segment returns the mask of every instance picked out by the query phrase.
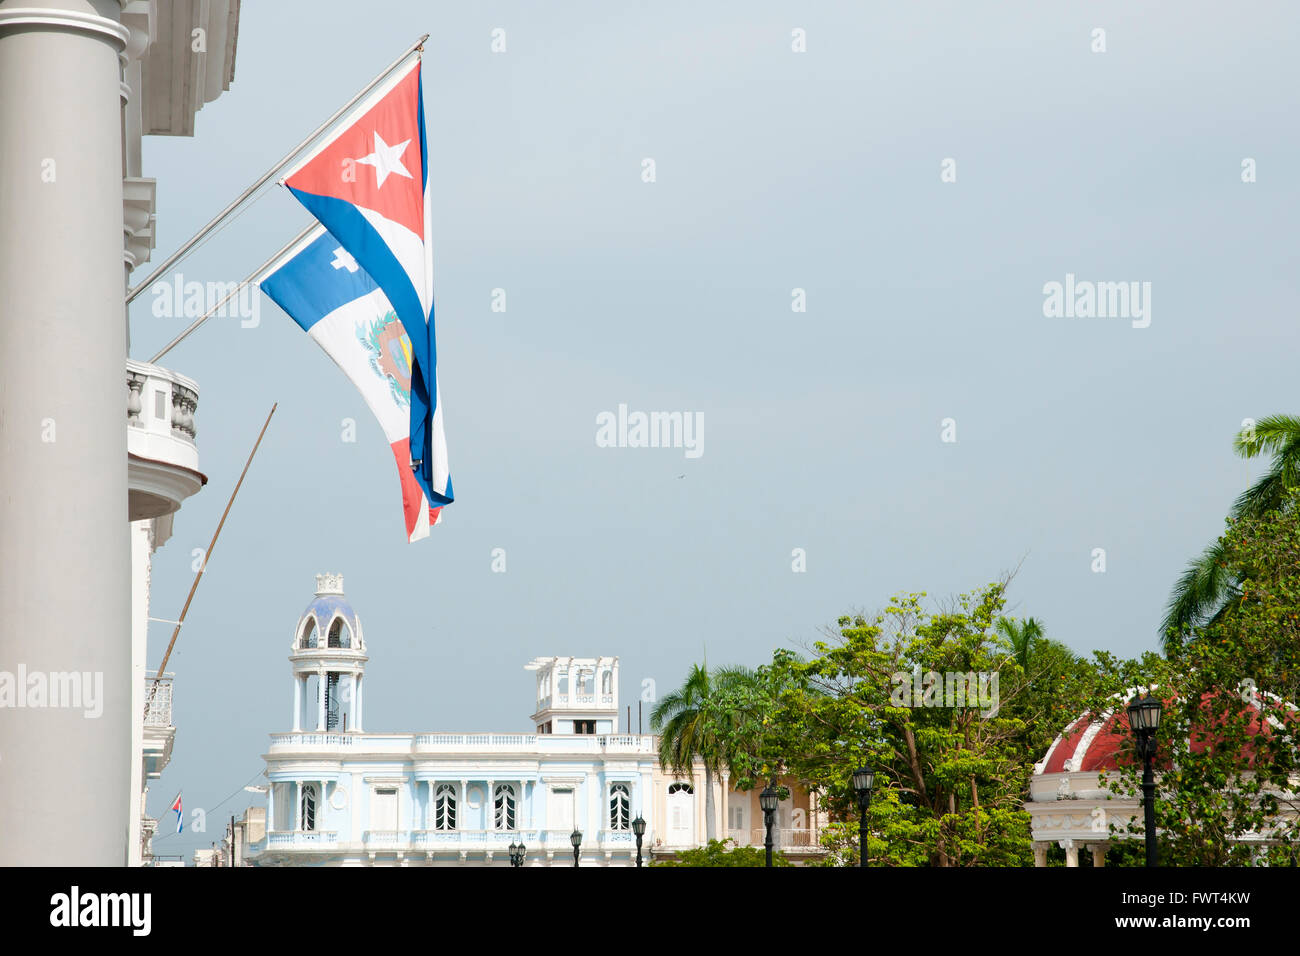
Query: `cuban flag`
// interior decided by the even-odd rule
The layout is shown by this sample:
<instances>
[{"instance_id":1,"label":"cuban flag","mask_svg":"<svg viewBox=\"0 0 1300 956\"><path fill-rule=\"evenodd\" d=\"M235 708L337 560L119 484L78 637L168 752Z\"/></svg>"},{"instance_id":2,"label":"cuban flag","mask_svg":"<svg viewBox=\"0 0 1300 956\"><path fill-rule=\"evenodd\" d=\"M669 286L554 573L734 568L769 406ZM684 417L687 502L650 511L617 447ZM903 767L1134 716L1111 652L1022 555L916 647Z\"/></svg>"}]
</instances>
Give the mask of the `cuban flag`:
<instances>
[{"instance_id":1,"label":"cuban flag","mask_svg":"<svg viewBox=\"0 0 1300 956\"><path fill-rule=\"evenodd\" d=\"M378 87L339 123L338 129L287 174L282 182L382 289L408 333L413 360L409 415L410 467L433 506L451 503L453 495L440 422L441 404L437 380L437 355L433 316L433 281L430 202L426 140L422 102L421 63L418 57Z\"/></svg>"},{"instance_id":2,"label":"cuban flag","mask_svg":"<svg viewBox=\"0 0 1300 956\"><path fill-rule=\"evenodd\" d=\"M414 349L401 320L383 290L330 233L319 226L267 268L260 286L326 353L356 387L381 426L395 457L401 482L403 509L408 539L413 542L428 535L430 527L440 520L441 504L433 508L410 466L410 417ZM445 447L441 432L441 414L435 421L440 444ZM449 480L447 501L451 501Z\"/></svg>"},{"instance_id":3,"label":"cuban flag","mask_svg":"<svg viewBox=\"0 0 1300 956\"><path fill-rule=\"evenodd\" d=\"M171 805L170 810L176 814L176 833L182 832L183 826L182 797L179 791Z\"/></svg>"}]
</instances>

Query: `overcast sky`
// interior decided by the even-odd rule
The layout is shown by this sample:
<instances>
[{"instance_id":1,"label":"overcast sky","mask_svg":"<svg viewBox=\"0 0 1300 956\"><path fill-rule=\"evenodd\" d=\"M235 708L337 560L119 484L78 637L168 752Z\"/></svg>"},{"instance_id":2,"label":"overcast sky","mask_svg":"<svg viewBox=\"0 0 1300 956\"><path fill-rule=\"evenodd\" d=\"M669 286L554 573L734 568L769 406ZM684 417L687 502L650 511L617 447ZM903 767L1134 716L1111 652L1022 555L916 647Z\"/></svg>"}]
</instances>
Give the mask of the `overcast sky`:
<instances>
[{"instance_id":1,"label":"overcast sky","mask_svg":"<svg viewBox=\"0 0 1300 956\"><path fill-rule=\"evenodd\" d=\"M898 590L943 596L980 587L1023 561L1009 600L1077 652L1153 650L1168 590L1187 560L1219 532L1230 501L1262 467L1233 458L1230 441L1244 418L1294 412L1297 182L1296 64L1300 9L1289 3L710 3L372 3L245 3L233 87L197 115L195 138L146 138L144 175L157 177L157 263L424 32L440 376L456 502L426 541L406 543L393 457L358 394L314 344L265 297L257 328L215 319L163 361L199 382L198 447L209 485L177 514L174 537L154 558L152 616L175 618L192 578L192 549L205 547L270 405L280 406L211 561L168 669L176 672L176 755L149 795L149 813L161 817L176 791L213 814L208 831L155 840L157 853L190 855L254 798L269 733L289 730L292 693L287 651L318 571L341 572L369 644L365 720L368 731L530 731L534 679L521 666L535 655L617 655L634 725L642 680L671 688L694 662L758 664L851 609L876 609ZM306 224L308 214L278 186L179 268L186 280L237 282ZM596 447L596 416L619 407L702 416L703 451ZM1045 317L1045 284L1079 281L1150 283L1148 319ZM132 356L148 359L186 320L153 317L148 294L132 306ZM149 664L157 666L171 628L152 625ZM491 311L493 289L506 289L506 312ZM494 548L505 549L506 573L491 571ZM491 52L493 29L505 30L506 52ZM1257 182L1242 182L1244 159L1255 159ZM342 441L346 418L357 420L356 442Z\"/></svg>"}]
</instances>

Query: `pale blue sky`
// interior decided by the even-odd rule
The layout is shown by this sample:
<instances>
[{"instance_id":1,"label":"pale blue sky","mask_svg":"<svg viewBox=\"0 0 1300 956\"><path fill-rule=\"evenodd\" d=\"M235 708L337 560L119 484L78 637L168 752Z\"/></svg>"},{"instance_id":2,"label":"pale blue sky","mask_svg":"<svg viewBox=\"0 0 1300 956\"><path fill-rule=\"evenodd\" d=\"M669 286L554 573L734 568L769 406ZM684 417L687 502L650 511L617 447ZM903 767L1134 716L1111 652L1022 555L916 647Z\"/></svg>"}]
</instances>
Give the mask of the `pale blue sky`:
<instances>
[{"instance_id":1,"label":"pale blue sky","mask_svg":"<svg viewBox=\"0 0 1300 956\"><path fill-rule=\"evenodd\" d=\"M289 643L318 571L341 571L368 638L367 730L528 731L534 679L521 666L536 654L619 655L624 699L634 703L643 677L671 686L707 648L710 663L762 663L776 646L810 640L842 611L880 606L894 591L970 591L1025 559L1010 599L1078 652L1150 650L1169 587L1188 558L1216 534L1231 500L1253 474L1229 447L1243 417L1293 411L1299 145L1295 124L1300 10L1287 3L815 3L326 3L244 4L233 88L198 114L194 139L147 138L144 174L158 178L158 262L424 31L440 368L456 502L428 541L405 543L392 456L356 392L293 323L264 298L260 328L216 319L164 360L201 384L197 440L210 485L178 514L174 539L154 557L153 616L175 617L191 580L191 549L205 546L270 404L281 404L205 577L169 668L177 672L175 758L149 796L153 816L183 787L187 806L214 809L208 832L157 841L158 853L186 853L220 838L221 820L245 806L270 733L287 729L290 714ZM180 267L187 279L238 281L307 222L306 212L277 189ZM595 417L618 407L703 413L704 456L688 461L680 450L596 448ZM1151 281L1153 321L1044 319L1042 286L1065 278ZM133 307L133 355L146 359L183 321L153 318L145 295ZM171 628L153 626L149 662L156 667ZM1242 158L1258 160L1258 183L1241 183ZM491 549L507 549L508 573L491 573ZM943 158L957 159L958 182L940 183ZM792 288L807 289L808 312L791 313ZM508 312L490 311L491 289L507 289ZM507 54L489 52L494 27L506 29ZM345 417L359 421L356 444L339 440ZM957 443L939 441L943 418L957 420ZM807 549L807 573L791 573L793 548ZM807 30L807 53L790 52L793 28ZM1107 549L1107 573L1090 571L1094 547ZM1090 52L1092 28L1106 29L1106 53ZM657 183L640 181L644 157L657 161Z\"/></svg>"}]
</instances>

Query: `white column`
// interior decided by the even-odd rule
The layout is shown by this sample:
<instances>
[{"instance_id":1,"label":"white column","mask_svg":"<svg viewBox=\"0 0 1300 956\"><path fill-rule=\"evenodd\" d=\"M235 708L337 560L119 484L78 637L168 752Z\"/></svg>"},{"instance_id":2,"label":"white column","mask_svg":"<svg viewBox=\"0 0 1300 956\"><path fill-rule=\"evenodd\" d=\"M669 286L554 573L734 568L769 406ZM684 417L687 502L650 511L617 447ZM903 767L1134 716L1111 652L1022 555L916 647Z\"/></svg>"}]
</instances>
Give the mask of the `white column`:
<instances>
[{"instance_id":1,"label":"white column","mask_svg":"<svg viewBox=\"0 0 1300 956\"><path fill-rule=\"evenodd\" d=\"M275 826L275 816L274 812L275 806L275 786L274 782L268 782L266 829L268 834L274 830Z\"/></svg>"},{"instance_id":2,"label":"white column","mask_svg":"<svg viewBox=\"0 0 1300 956\"><path fill-rule=\"evenodd\" d=\"M494 801L495 803L494 788L496 783L492 780L486 781L485 822L485 829L490 832L496 830Z\"/></svg>"},{"instance_id":3,"label":"white column","mask_svg":"<svg viewBox=\"0 0 1300 956\"><path fill-rule=\"evenodd\" d=\"M355 730L359 733L363 732L362 715L362 693L363 675L357 674L355 680Z\"/></svg>"},{"instance_id":4,"label":"white column","mask_svg":"<svg viewBox=\"0 0 1300 956\"><path fill-rule=\"evenodd\" d=\"M5 668L89 673L102 683L102 712L92 720L78 707L6 709L0 717L0 866L126 866L131 777L131 612L126 462L121 63L128 37L117 0L3 0L0 4L0 313L0 600L5 616L0 652Z\"/></svg>"},{"instance_id":5,"label":"white column","mask_svg":"<svg viewBox=\"0 0 1300 956\"><path fill-rule=\"evenodd\" d=\"M1038 868L1043 868L1047 867L1047 860L1048 844L1041 842L1034 842L1032 846L1034 857L1034 865Z\"/></svg>"},{"instance_id":6,"label":"white column","mask_svg":"<svg viewBox=\"0 0 1300 956\"><path fill-rule=\"evenodd\" d=\"M728 793L729 771L723 770L719 776L720 782L720 807L721 819L719 825L719 838L725 840L729 834L730 825L728 813Z\"/></svg>"},{"instance_id":7,"label":"white column","mask_svg":"<svg viewBox=\"0 0 1300 956\"><path fill-rule=\"evenodd\" d=\"M141 866L143 858L141 818L146 810L146 789L142 763L145 707L148 699L145 677L147 672L147 637L149 606L149 589L152 535L152 520L132 521L130 530L132 603L131 614L131 738L132 746L129 823L128 850L128 866Z\"/></svg>"},{"instance_id":8,"label":"white column","mask_svg":"<svg viewBox=\"0 0 1300 956\"><path fill-rule=\"evenodd\" d=\"M303 822L302 815L302 786L300 782L295 780L292 783L291 795L294 802L294 831L301 831Z\"/></svg>"},{"instance_id":9,"label":"white column","mask_svg":"<svg viewBox=\"0 0 1300 956\"><path fill-rule=\"evenodd\" d=\"M1105 859L1108 845L1104 843L1092 844L1090 847L1094 867L1100 868L1105 866Z\"/></svg>"},{"instance_id":10,"label":"white column","mask_svg":"<svg viewBox=\"0 0 1300 956\"><path fill-rule=\"evenodd\" d=\"M1058 843L1065 851L1066 857L1065 866L1068 868L1078 868L1078 848L1073 840L1063 840Z\"/></svg>"},{"instance_id":11,"label":"white column","mask_svg":"<svg viewBox=\"0 0 1300 956\"><path fill-rule=\"evenodd\" d=\"M317 732L325 732L325 717L326 675L323 669L318 669L317 702Z\"/></svg>"},{"instance_id":12,"label":"white column","mask_svg":"<svg viewBox=\"0 0 1300 956\"><path fill-rule=\"evenodd\" d=\"M296 674L294 676L294 697L292 727L293 732L299 732L301 728L303 678Z\"/></svg>"}]
</instances>

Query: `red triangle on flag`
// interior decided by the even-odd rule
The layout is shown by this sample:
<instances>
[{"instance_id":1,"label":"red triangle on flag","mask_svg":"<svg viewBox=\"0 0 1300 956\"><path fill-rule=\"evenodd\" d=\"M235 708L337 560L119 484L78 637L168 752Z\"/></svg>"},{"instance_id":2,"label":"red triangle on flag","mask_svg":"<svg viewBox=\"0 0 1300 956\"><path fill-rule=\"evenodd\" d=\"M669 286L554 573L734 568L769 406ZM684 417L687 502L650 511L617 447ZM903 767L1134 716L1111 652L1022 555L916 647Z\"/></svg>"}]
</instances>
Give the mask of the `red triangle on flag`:
<instances>
[{"instance_id":1,"label":"red triangle on flag","mask_svg":"<svg viewBox=\"0 0 1300 956\"><path fill-rule=\"evenodd\" d=\"M381 98L343 128L285 181L288 186L304 192L336 198L374 212L413 231L423 241L424 227L423 170L420 137L420 64L418 60Z\"/></svg>"}]
</instances>

